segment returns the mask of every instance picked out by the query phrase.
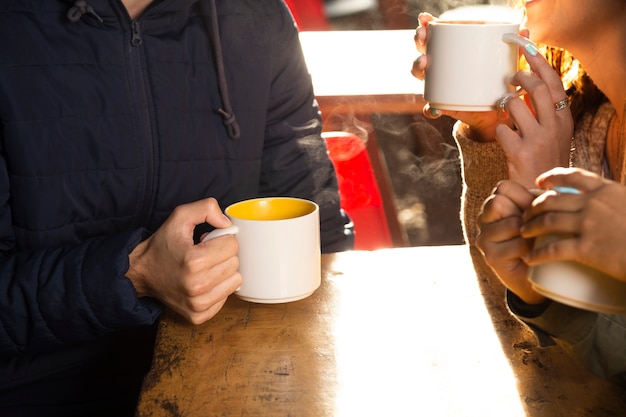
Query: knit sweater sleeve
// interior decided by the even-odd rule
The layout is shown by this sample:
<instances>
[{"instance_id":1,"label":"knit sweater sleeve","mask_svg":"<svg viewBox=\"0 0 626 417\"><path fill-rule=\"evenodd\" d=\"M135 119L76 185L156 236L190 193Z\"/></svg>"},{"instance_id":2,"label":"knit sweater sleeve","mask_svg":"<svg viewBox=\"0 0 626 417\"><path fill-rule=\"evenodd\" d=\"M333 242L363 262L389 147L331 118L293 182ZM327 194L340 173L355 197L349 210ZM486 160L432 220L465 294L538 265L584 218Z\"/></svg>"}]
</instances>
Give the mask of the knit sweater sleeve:
<instances>
[{"instance_id":1,"label":"knit sweater sleeve","mask_svg":"<svg viewBox=\"0 0 626 417\"><path fill-rule=\"evenodd\" d=\"M477 217L485 200L491 193L500 180L508 179L508 173L505 155L498 143L494 141L482 143L471 140L468 134L468 126L460 122L456 122L453 132L454 138L458 146L462 162L463 188L462 201L462 217L466 241L473 247L477 231ZM609 122L614 112L613 108L608 103L601 106L595 115L587 115L577 127L573 140L572 165L600 174L602 170L602 163L605 141Z\"/></svg>"},{"instance_id":2,"label":"knit sweater sleeve","mask_svg":"<svg viewBox=\"0 0 626 417\"><path fill-rule=\"evenodd\" d=\"M626 372L626 316L616 315L600 314L572 307L555 302L549 303L546 309L535 317L525 316L519 309L521 301L512 294L507 294L508 305L512 312L534 332L540 346L546 346L555 343L559 345L571 356L580 363L598 375L605 376L620 374Z\"/></svg>"},{"instance_id":3,"label":"knit sweater sleeve","mask_svg":"<svg viewBox=\"0 0 626 417\"><path fill-rule=\"evenodd\" d=\"M462 164L463 187L462 196L462 209L461 214L464 227L464 233L466 241L470 246L474 246L477 232L477 217L485 200L491 193L498 182L508 177L506 162L504 153L497 142L476 142L470 139L467 133L468 126L460 122L456 122L453 132L454 138L459 148Z\"/></svg>"},{"instance_id":4,"label":"knit sweater sleeve","mask_svg":"<svg viewBox=\"0 0 626 417\"><path fill-rule=\"evenodd\" d=\"M469 246L470 254L476 274L478 280L483 283L482 288L483 296L488 304L495 308L494 313L506 315L510 313L506 310L505 296L505 287L495 273L488 265L475 244L477 232L477 219L485 200L492 192L498 182L508 177L505 155L500 146L495 142L476 142L470 139L467 125L457 121L453 131L453 135L459 149L462 165L463 185L461 215L465 240Z\"/></svg>"},{"instance_id":5,"label":"knit sweater sleeve","mask_svg":"<svg viewBox=\"0 0 626 417\"><path fill-rule=\"evenodd\" d=\"M527 314L529 310L525 304L510 292L505 299L506 291L497 276L487 264L475 245L477 230L477 217L484 202L498 182L508 177L505 156L497 142L480 143L473 141L468 137L466 125L458 121L453 132L462 160L463 189L462 198L462 217L466 242L470 245L470 252L478 279L488 282L484 296L505 303L512 314L534 332L540 346L546 346L556 343L578 361L599 375L611 375L626 371L626 346L623 342L626 338L626 318L622 316L601 315L571 307L555 302L548 303L534 314ZM595 120L588 119L578 127L574 140L575 152L573 156L573 164L597 172L601 169L601 152L603 147L606 121L611 112L604 107L598 114Z\"/></svg>"},{"instance_id":6,"label":"knit sweater sleeve","mask_svg":"<svg viewBox=\"0 0 626 417\"><path fill-rule=\"evenodd\" d=\"M506 299L510 312L533 331L541 347L557 343L572 357L598 375L606 376L626 372L626 316L599 314L564 305L557 302L546 303L531 313L531 309L512 293L508 293ZM471 141L467 134L467 126L458 122L453 133L461 154L463 171L463 221L466 240L470 245L470 251L478 277L490 283L489 287L491 291L483 295L487 297L504 298L505 293L496 275L487 264L475 245L477 230L477 217L485 200L499 181L507 177L506 161L503 152L496 142L480 143ZM572 165L598 173L602 173L602 158L608 125L613 112L611 105L603 105L594 116L589 115L578 125L573 141Z\"/></svg>"}]
</instances>

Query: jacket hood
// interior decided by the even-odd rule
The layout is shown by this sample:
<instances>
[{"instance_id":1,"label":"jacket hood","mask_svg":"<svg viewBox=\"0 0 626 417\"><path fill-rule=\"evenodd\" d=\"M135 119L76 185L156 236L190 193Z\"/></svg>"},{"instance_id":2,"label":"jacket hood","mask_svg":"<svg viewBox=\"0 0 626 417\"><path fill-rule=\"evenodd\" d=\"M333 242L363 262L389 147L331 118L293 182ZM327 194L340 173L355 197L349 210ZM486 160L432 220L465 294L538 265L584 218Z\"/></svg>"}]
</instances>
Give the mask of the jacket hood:
<instances>
[{"instance_id":1,"label":"jacket hood","mask_svg":"<svg viewBox=\"0 0 626 417\"><path fill-rule=\"evenodd\" d=\"M220 38L219 22L216 4L215 0L209 0L211 15L209 23L208 21L211 46L216 71L218 80L218 85L222 106L215 110L222 116L223 122L228 134L229 138L237 140L240 136L240 129L232 108L224 66L222 46ZM84 0L68 0L69 7L67 14L67 19L72 22L79 22L86 15L93 17L100 23L104 23L104 20L99 11L111 2L100 0L94 0L90 1ZM184 5L188 6L197 2L197 0L179 0L175 1L163 2L161 7L164 8L162 12L173 11L179 11Z\"/></svg>"}]
</instances>

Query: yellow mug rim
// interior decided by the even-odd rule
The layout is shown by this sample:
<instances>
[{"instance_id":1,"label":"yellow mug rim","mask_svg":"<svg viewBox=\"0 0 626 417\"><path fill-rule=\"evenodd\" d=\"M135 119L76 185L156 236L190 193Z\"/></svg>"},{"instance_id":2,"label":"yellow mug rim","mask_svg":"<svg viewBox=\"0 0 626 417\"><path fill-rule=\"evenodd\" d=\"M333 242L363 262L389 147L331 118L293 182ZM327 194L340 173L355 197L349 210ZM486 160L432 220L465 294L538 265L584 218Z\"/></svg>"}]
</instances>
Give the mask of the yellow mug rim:
<instances>
[{"instance_id":1,"label":"yellow mug rim","mask_svg":"<svg viewBox=\"0 0 626 417\"><path fill-rule=\"evenodd\" d=\"M226 208L225 212L229 217L241 220L258 221L272 221L293 219L305 216L314 212L318 209L318 205L312 201L304 199L292 197L262 197L253 199L241 201L233 204Z\"/></svg>"}]
</instances>

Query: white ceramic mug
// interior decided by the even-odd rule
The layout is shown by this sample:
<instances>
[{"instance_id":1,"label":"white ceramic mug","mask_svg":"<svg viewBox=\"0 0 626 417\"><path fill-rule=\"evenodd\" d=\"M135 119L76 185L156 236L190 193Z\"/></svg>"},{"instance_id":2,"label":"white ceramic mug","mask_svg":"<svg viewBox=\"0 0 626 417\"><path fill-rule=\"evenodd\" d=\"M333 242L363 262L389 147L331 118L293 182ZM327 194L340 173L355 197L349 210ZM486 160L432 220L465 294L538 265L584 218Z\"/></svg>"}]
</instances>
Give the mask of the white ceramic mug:
<instances>
[{"instance_id":1,"label":"white ceramic mug","mask_svg":"<svg viewBox=\"0 0 626 417\"><path fill-rule=\"evenodd\" d=\"M486 111L495 110L498 101L507 94L514 93L515 87L510 84L509 80L518 70L519 57L517 36L519 31L519 24L515 23L486 21L460 21L439 20L428 23L428 38L426 48L428 60L424 82L424 97L432 108L462 111Z\"/></svg>"},{"instance_id":2,"label":"white ceramic mug","mask_svg":"<svg viewBox=\"0 0 626 417\"><path fill-rule=\"evenodd\" d=\"M591 267L572 261L554 261L529 267L529 277L531 284L536 291L549 298L574 307L607 314L626 314L626 282L618 280ZM536 240L535 246L540 247L556 240L564 238L564 236L552 235Z\"/></svg>"},{"instance_id":3,"label":"white ceramic mug","mask_svg":"<svg viewBox=\"0 0 626 417\"><path fill-rule=\"evenodd\" d=\"M243 201L232 204L224 210L233 223L231 227L212 231L203 240L207 240L225 234L235 234L239 244L240 271L243 281L241 287L234 293L246 301L261 303L281 303L299 300L311 295L321 284L321 260L319 206L310 200L287 197L267 197Z\"/></svg>"}]
</instances>

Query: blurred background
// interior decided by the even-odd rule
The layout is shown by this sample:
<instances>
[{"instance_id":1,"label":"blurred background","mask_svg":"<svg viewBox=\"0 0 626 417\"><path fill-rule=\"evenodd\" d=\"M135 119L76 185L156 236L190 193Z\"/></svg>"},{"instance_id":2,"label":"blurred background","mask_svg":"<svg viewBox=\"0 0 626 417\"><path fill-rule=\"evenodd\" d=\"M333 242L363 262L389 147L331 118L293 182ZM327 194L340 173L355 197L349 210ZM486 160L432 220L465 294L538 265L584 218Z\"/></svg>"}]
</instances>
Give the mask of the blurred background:
<instances>
[{"instance_id":1,"label":"blurred background","mask_svg":"<svg viewBox=\"0 0 626 417\"><path fill-rule=\"evenodd\" d=\"M435 120L427 119L420 115L377 114L372 116L373 127L390 173L399 220L406 231L410 246L453 244L463 244L460 217L461 176L458 150L451 134L454 120L444 116ZM417 25L417 15L424 10L436 16L450 9L471 5L515 5L516 1L497 0L485 1L458 0L321 0L323 4L323 14L318 22L311 12L300 19L308 18L309 22L302 30L365 30L414 29ZM293 3L305 3L309 0L287 0Z\"/></svg>"},{"instance_id":2,"label":"blurred background","mask_svg":"<svg viewBox=\"0 0 626 417\"><path fill-rule=\"evenodd\" d=\"M405 29L415 27L417 15L422 11L426 11L436 16L448 10L462 6L475 5L504 5L513 6L521 4L521 0L386 0L323 0L326 15L330 20L332 29L337 30L364 29Z\"/></svg>"}]
</instances>

